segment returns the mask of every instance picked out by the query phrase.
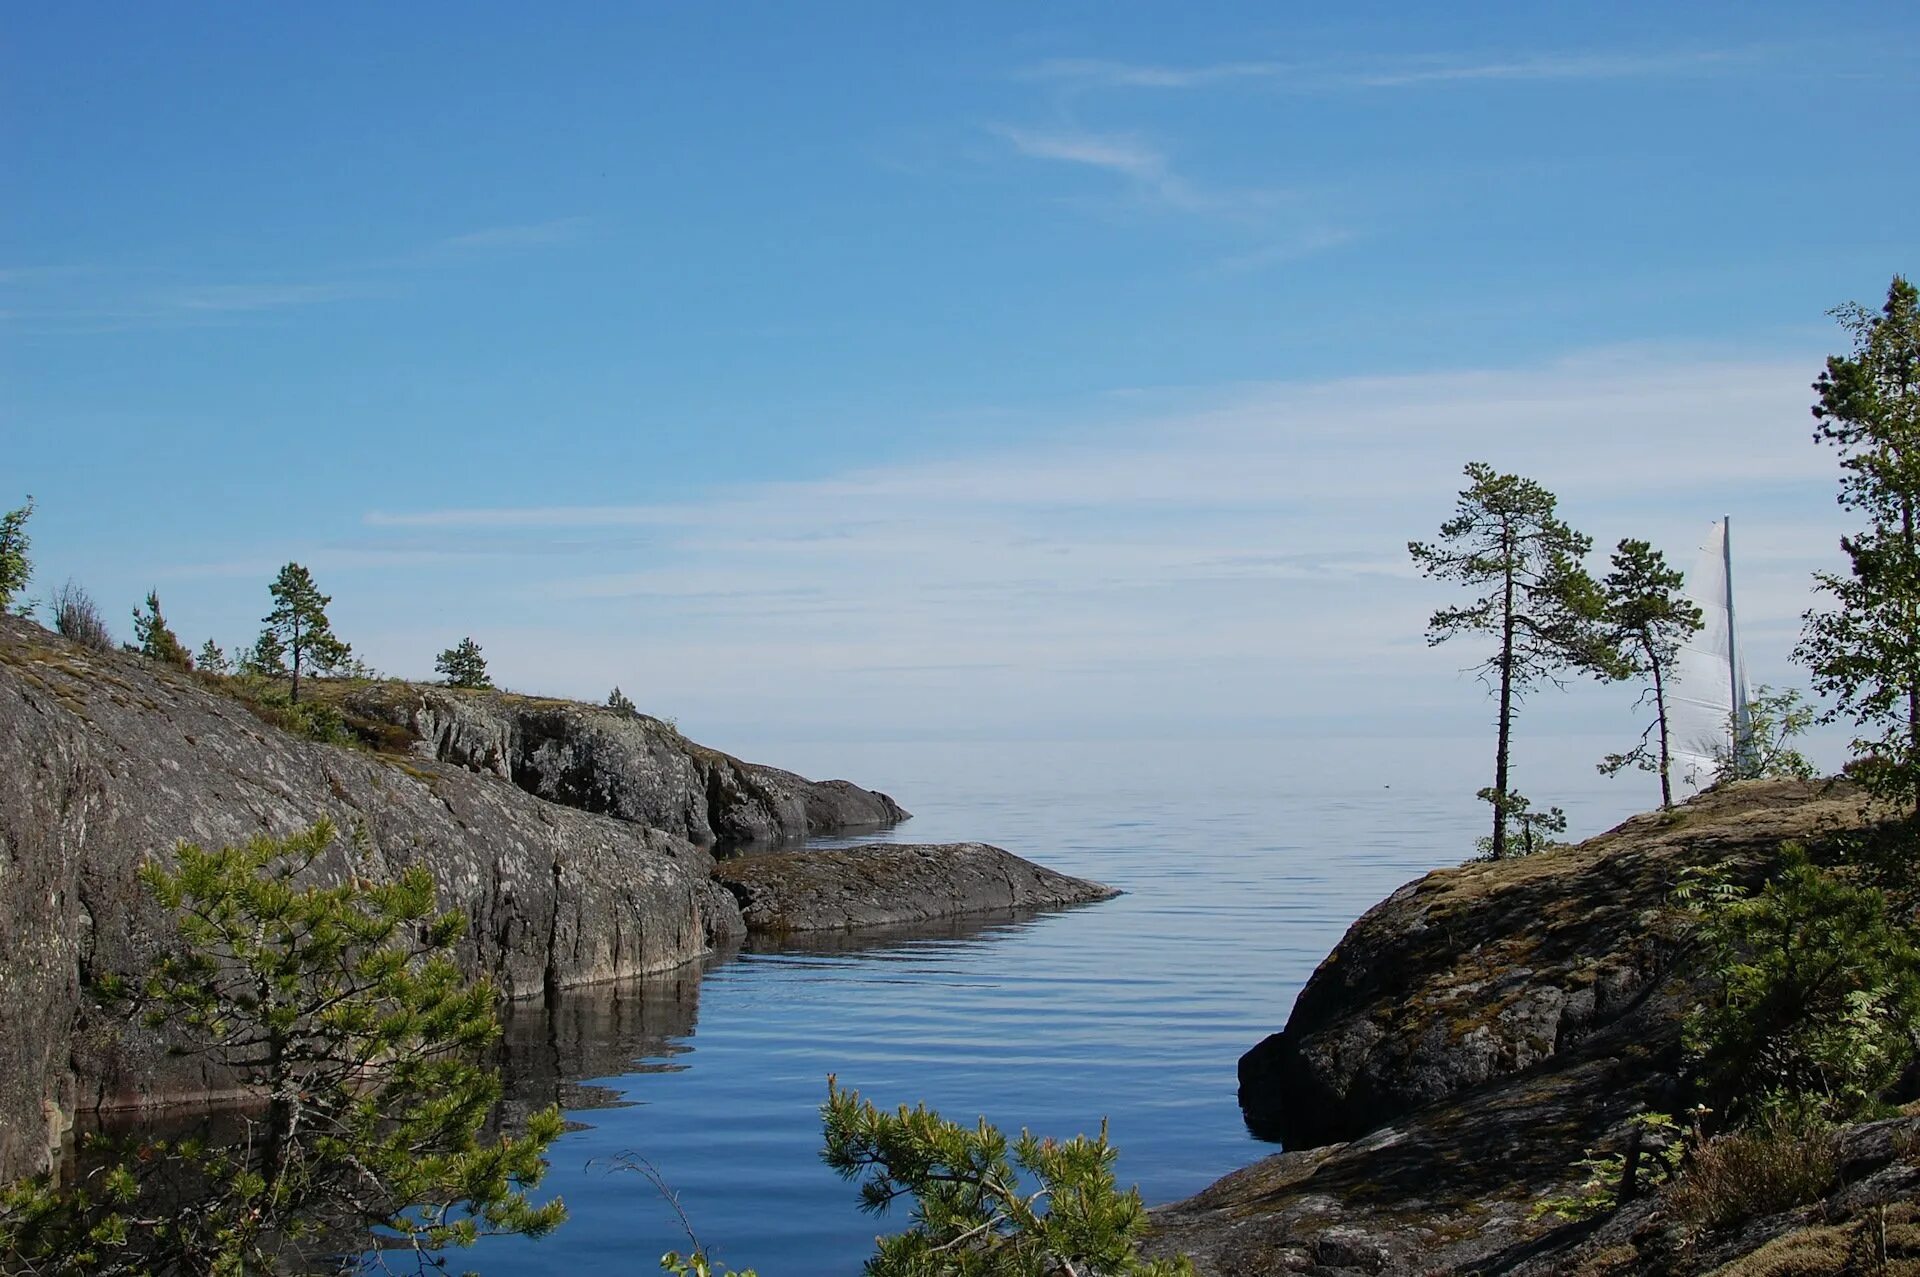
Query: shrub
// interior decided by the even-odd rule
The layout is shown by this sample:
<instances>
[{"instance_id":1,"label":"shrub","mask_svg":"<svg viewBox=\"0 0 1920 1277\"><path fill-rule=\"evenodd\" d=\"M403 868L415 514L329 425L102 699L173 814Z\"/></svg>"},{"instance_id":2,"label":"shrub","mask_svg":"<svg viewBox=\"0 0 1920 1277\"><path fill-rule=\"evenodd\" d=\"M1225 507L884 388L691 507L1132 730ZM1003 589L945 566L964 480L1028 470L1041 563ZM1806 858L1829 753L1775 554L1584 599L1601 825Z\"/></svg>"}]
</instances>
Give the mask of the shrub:
<instances>
[{"instance_id":1,"label":"shrub","mask_svg":"<svg viewBox=\"0 0 1920 1277\"><path fill-rule=\"evenodd\" d=\"M638 709L633 701L623 693L620 687L616 685L608 696L606 703L607 708L620 713L631 715L638 715Z\"/></svg>"},{"instance_id":2,"label":"shrub","mask_svg":"<svg viewBox=\"0 0 1920 1277\"><path fill-rule=\"evenodd\" d=\"M1752 1128L1712 1137L1694 1149L1683 1174L1666 1198L1676 1215L1696 1224L1719 1229L1816 1201L1834 1184L1838 1168L1837 1148L1831 1129L1815 1119L1781 1113L1764 1119Z\"/></svg>"},{"instance_id":3,"label":"shrub","mask_svg":"<svg viewBox=\"0 0 1920 1277\"><path fill-rule=\"evenodd\" d=\"M1688 1024L1688 1042L1715 1105L1740 1121L1780 1108L1814 1110L1834 1121L1866 1113L1914 1057L1916 1032L1920 1030L1920 952L1909 929L1894 916L1884 893L1812 864L1800 847L1789 845L1778 876L1757 894L1724 896L1706 907L1702 929L1715 991Z\"/></svg>"},{"instance_id":4,"label":"shrub","mask_svg":"<svg viewBox=\"0 0 1920 1277\"><path fill-rule=\"evenodd\" d=\"M137 606L133 610L133 616L137 650L143 655L183 670L192 670L193 658L164 619L156 591L150 590L146 598L146 612Z\"/></svg>"},{"instance_id":5,"label":"shrub","mask_svg":"<svg viewBox=\"0 0 1920 1277\"><path fill-rule=\"evenodd\" d=\"M112 637L96 605L84 588L69 580L55 590L51 601L56 632L74 642L97 651L111 651L114 645Z\"/></svg>"}]
</instances>

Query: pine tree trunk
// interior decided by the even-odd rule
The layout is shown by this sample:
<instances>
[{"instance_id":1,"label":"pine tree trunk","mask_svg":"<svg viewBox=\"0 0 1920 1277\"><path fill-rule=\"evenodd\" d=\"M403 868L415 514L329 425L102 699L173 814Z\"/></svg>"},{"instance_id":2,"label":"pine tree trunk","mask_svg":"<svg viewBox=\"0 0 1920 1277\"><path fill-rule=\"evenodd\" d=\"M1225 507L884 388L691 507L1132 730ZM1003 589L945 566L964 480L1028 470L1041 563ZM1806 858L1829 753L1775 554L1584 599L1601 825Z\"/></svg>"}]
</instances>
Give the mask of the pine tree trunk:
<instances>
[{"instance_id":1,"label":"pine tree trunk","mask_svg":"<svg viewBox=\"0 0 1920 1277\"><path fill-rule=\"evenodd\" d=\"M1907 765L1912 784L1915 810L1920 814L1920 669L1915 668L1920 662L1912 649L1915 627L1911 600L1906 606L1910 614L1905 628L1909 644L1906 693L1909 731ZM1911 497L1902 497L1902 531L1906 573L1911 578L1916 566L1915 516ZM1903 593L1911 594L1912 581Z\"/></svg>"},{"instance_id":2,"label":"pine tree trunk","mask_svg":"<svg viewBox=\"0 0 1920 1277\"><path fill-rule=\"evenodd\" d=\"M292 671L291 702L297 705L299 697L302 648L300 629L300 619L296 609L292 618L292 639L291 643Z\"/></svg>"},{"instance_id":3,"label":"pine tree trunk","mask_svg":"<svg viewBox=\"0 0 1920 1277\"><path fill-rule=\"evenodd\" d=\"M1511 547L1508 547L1503 600L1502 643L1500 662L1500 692L1496 760L1495 795L1492 830L1491 857L1496 860L1504 858L1506 847L1507 804L1512 690L1514 630L1514 572Z\"/></svg>"},{"instance_id":4,"label":"pine tree trunk","mask_svg":"<svg viewBox=\"0 0 1920 1277\"><path fill-rule=\"evenodd\" d=\"M1670 781L1670 754L1667 709L1665 704L1661 663L1656 655L1649 652L1654 691L1659 738L1658 770L1662 796L1662 809L1670 809L1673 805Z\"/></svg>"}]
</instances>

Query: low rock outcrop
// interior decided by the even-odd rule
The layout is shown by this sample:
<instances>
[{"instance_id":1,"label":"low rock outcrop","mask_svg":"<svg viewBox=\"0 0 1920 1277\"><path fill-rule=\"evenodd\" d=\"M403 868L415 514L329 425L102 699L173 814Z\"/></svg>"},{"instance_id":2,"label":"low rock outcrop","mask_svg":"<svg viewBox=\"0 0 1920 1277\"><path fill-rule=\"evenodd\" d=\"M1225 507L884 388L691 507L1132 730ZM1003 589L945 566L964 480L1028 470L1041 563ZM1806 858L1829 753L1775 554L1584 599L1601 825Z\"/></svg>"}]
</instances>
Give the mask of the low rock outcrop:
<instances>
[{"instance_id":1,"label":"low rock outcrop","mask_svg":"<svg viewBox=\"0 0 1920 1277\"><path fill-rule=\"evenodd\" d=\"M1813 839L1862 821L1862 799L1849 785L1751 781L1706 795L1670 812L1647 813L1580 845L1535 856L1435 871L1396 892L1357 921L1303 988L1283 1031L1258 1044L1240 1062L1241 1104L1256 1131L1295 1147L1353 1138L1420 1106L1545 1062L1650 999L1677 1015L1685 989L1659 990L1673 970L1679 940L1667 904L1682 870L1723 860L1752 864L1790 838Z\"/></svg>"},{"instance_id":2,"label":"low rock outcrop","mask_svg":"<svg viewBox=\"0 0 1920 1277\"><path fill-rule=\"evenodd\" d=\"M1106 899L1118 894L1112 887L1048 870L986 843L936 845L876 844L839 849L735 856L719 861L713 876L735 896L749 931L778 935L898 925L1009 911L1030 911Z\"/></svg>"},{"instance_id":3,"label":"low rock outcrop","mask_svg":"<svg viewBox=\"0 0 1920 1277\"><path fill-rule=\"evenodd\" d=\"M387 681L375 683L320 685L317 695L338 707L357 731L378 748L447 763L498 777L549 801L669 831L703 847L791 842L813 834L892 825L910 815L888 796L839 780L816 782L780 769L746 762L688 740L667 722L642 714L494 691L463 690Z\"/></svg>"},{"instance_id":4,"label":"low rock outcrop","mask_svg":"<svg viewBox=\"0 0 1920 1277\"><path fill-rule=\"evenodd\" d=\"M1699 994L1684 925L1667 906L1684 869L1722 863L1734 879L1755 877L1788 839L1814 843L1867 822L1863 798L1843 783L1752 782L1704 796L1672 812L1642 815L1586 843L1532 857L1437 871L1403 888L1361 917L1304 987L1285 1029L1241 1060L1242 1101L1250 1124L1291 1147L1154 1214L1153 1254L1192 1254L1203 1273L1425 1274L1706 1273L1747 1254L1759 1258L1828 1217L1847 1222L1849 1240L1813 1236L1838 1266L1803 1270L1840 1273L1870 1214L1919 1181L1920 1136L1847 1132L1862 1151L1823 1204L1745 1226L1737 1237L1693 1230L1682 1254L1654 1204L1633 1204L1599 1226L1563 1223L1536 1210L1543 1198L1569 1193L1586 1175L1578 1161L1592 1150L1623 1151L1636 1113L1674 1110L1682 1099L1680 1025ZM1740 1272L1802 1272L1763 1264Z\"/></svg>"}]
</instances>

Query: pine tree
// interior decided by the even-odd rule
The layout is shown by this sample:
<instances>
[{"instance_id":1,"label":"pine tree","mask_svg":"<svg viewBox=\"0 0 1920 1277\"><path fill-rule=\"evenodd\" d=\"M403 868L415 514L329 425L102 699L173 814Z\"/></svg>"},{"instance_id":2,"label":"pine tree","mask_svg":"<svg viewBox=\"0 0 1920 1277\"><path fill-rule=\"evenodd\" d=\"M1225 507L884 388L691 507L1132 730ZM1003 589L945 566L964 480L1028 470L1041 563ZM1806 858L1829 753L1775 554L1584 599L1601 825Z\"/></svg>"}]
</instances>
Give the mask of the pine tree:
<instances>
[{"instance_id":1,"label":"pine tree","mask_svg":"<svg viewBox=\"0 0 1920 1277\"><path fill-rule=\"evenodd\" d=\"M465 637L456 645L440 653L435 662L436 671L444 675L448 686L460 688L484 689L493 687L480 646L470 637Z\"/></svg>"},{"instance_id":2,"label":"pine tree","mask_svg":"<svg viewBox=\"0 0 1920 1277\"><path fill-rule=\"evenodd\" d=\"M193 659L186 648L167 624L162 614L156 591L151 589L146 599L146 613L137 606L132 610L137 649L141 654L185 670L193 669Z\"/></svg>"},{"instance_id":3,"label":"pine tree","mask_svg":"<svg viewBox=\"0 0 1920 1277\"><path fill-rule=\"evenodd\" d=\"M617 684L609 695L606 704L609 709L622 713L631 715L638 713L637 707L633 701L623 693Z\"/></svg>"},{"instance_id":4,"label":"pine tree","mask_svg":"<svg viewBox=\"0 0 1920 1277\"><path fill-rule=\"evenodd\" d=\"M205 642L195 658L196 667L203 673L224 676L230 672L230 663L224 650L209 637Z\"/></svg>"},{"instance_id":5,"label":"pine tree","mask_svg":"<svg viewBox=\"0 0 1920 1277\"><path fill-rule=\"evenodd\" d=\"M1680 593L1684 574L1667 566L1663 556L1643 540L1622 539L1611 558L1611 569L1602 586L1605 603L1605 623L1611 630L1626 672L1648 679L1639 704L1651 703L1655 714L1634 750L1608 756L1598 767L1603 774L1613 774L1632 764L1659 774L1663 809L1672 807L1671 760L1666 687L1680 645L1703 626L1702 610Z\"/></svg>"},{"instance_id":6,"label":"pine tree","mask_svg":"<svg viewBox=\"0 0 1920 1277\"><path fill-rule=\"evenodd\" d=\"M1119 1192L1112 1169L1116 1154L1103 1127L1098 1138L1043 1139L1025 1131L1014 1141L983 1119L969 1129L921 1106L887 1113L829 1078L823 1159L845 1179L858 1179L861 1209L878 1214L903 1198L912 1205L908 1229L880 1239L864 1270L871 1277L929 1277L951 1273L978 1277L1035 1277L1071 1273L1092 1277L1191 1277L1193 1267L1187 1259L1147 1260L1137 1253L1148 1219L1137 1188Z\"/></svg>"},{"instance_id":7,"label":"pine tree","mask_svg":"<svg viewBox=\"0 0 1920 1277\"><path fill-rule=\"evenodd\" d=\"M283 677L288 673L285 645L275 630L267 629L260 634L251 648L246 650L238 662L240 673L270 678Z\"/></svg>"},{"instance_id":8,"label":"pine tree","mask_svg":"<svg viewBox=\"0 0 1920 1277\"><path fill-rule=\"evenodd\" d=\"M288 563L268 587L276 605L263 620L266 628L260 639L264 645L270 635L279 646L282 661L289 661L292 681L290 699L297 704L303 668L322 672L343 665L350 657L350 646L334 636L324 609L332 597L321 594L307 569L296 563ZM271 649L256 645L257 655L268 656Z\"/></svg>"},{"instance_id":9,"label":"pine tree","mask_svg":"<svg viewBox=\"0 0 1920 1277\"><path fill-rule=\"evenodd\" d=\"M1855 341L1851 354L1831 356L1815 385L1815 439L1836 448L1842 469L1839 504L1865 517L1867 529L1840 542L1852 565L1850 574L1816 573L1819 588L1833 598L1830 611L1808 611L1796 657L1811 669L1815 689L1835 702L1824 718L1850 717L1863 732L1854 742L1858 773L1874 792L1920 807L1920 528L1916 528L1916 506L1920 504L1920 290L1896 275L1879 314L1855 304L1833 312Z\"/></svg>"},{"instance_id":10,"label":"pine tree","mask_svg":"<svg viewBox=\"0 0 1920 1277\"><path fill-rule=\"evenodd\" d=\"M1427 637L1432 646L1464 634L1491 634L1499 641L1493 653L1473 668L1498 699L1494 784L1478 793L1492 808L1491 858L1506 856L1508 818L1529 808L1509 784L1513 717L1527 690L1543 680L1563 686L1566 673L1585 671L1603 678L1619 678L1624 672L1599 627L1604 604L1599 588L1580 563L1592 541L1556 517L1556 497L1537 482L1496 471L1478 461L1464 467L1470 485L1460 493L1455 515L1441 526L1439 545L1409 542L1409 551L1425 576L1491 589L1467 606L1437 610L1429 621Z\"/></svg>"},{"instance_id":11,"label":"pine tree","mask_svg":"<svg viewBox=\"0 0 1920 1277\"><path fill-rule=\"evenodd\" d=\"M523 1136L480 1137L502 1094L498 1075L482 1062L499 1032L493 986L463 979L450 956L465 926L462 913L437 913L433 880L418 865L385 882L357 872L339 886L317 886L305 876L334 838L325 820L302 834L209 851L183 843L169 868L150 861L141 872L146 885L178 917L182 947L159 961L139 986L110 982L102 994L143 1006L147 1023L172 1029L182 1051L201 1056L260 1101L246 1110L247 1137L226 1146L201 1139L147 1140L74 1186L41 1176L0 1191L0 1268L31 1272L260 1274L310 1272L319 1264L368 1247L372 1231L385 1254L410 1248L422 1272L441 1270L440 1251L490 1233L543 1234L565 1218L561 1202L533 1205L526 1196L545 1171L544 1151L563 1130L557 1107L533 1114Z\"/></svg>"}]
</instances>

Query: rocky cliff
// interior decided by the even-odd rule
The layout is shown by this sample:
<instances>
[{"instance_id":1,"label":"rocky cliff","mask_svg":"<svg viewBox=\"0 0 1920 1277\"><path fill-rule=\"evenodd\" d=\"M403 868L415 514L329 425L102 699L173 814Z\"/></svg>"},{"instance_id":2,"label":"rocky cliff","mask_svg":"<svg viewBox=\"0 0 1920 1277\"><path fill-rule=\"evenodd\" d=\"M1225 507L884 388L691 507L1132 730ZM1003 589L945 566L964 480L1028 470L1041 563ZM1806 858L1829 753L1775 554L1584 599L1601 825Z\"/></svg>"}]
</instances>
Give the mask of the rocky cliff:
<instances>
[{"instance_id":1,"label":"rocky cliff","mask_svg":"<svg viewBox=\"0 0 1920 1277\"><path fill-rule=\"evenodd\" d=\"M906 815L891 799L840 781L819 783L702 748L658 720L562 702L400 685L318 685L372 748L345 748L290 736L199 678L133 655L85 650L18 618L0 617L0 1170L0 1181L37 1166L76 1112L208 1101L231 1092L230 1081L197 1060L168 1055L164 1039L93 1003L87 991L99 975L144 973L174 930L136 879L139 864L186 839L209 847L292 832L328 816L344 837L310 872L326 882L423 863L436 879L442 907L462 911L469 924L456 957L470 974L489 976L509 998L669 970L784 918L834 928L1104 897L1108 889L1051 874L995 849L889 847L779 859L785 870L755 887L756 920L744 921L733 891L716 881L708 844L786 839L824 829L890 822Z\"/></svg>"},{"instance_id":2,"label":"rocky cliff","mask_svg":"<svg viewBox=\"0 0 1920 1277\"><path fill-rule=\"evenodd\" d=\"M465 690L385 681L317 685L316 696L340 709L353 729L372 746L496 776L543 799L661 829L703 846L734 846L797 841L809 834L892 825L910 815L889 797L840 780L815 782L783 770L746 762L688 740L668 723L642 714L494 691Z\"/></svg>"},{"instance_id":3,"label":"rocky cliff","mask_svg":"<svg viewBox=\"0 0 1920 1277\"><path fill-rule=\"evenodd\" d=\"M1689 1256L1652 1261L1662 1223L1649 1206L1622 1213L1601 1232L1535 1215L1536 1203L1577 1185L1588 1149L1623 1149L1635 1113L1673 1109L1680 1093L1680 1027L1698 992L1683 926L1667 904L1684 869L1726 861L1734 877L1754 877L1789 838L1814 843L1867 820L1862 797L1841 783L1750 782L1699 798L1673 812L1644 814L1584 844L1526 858L1437 871L1403 888L1359 919L1302 990L1285 1028L1241 1060L1241 1100L1250 1124L1290 1148L1156 1213L1156 1252L1194 1254L1205 1273L1413 1273L1706 1272L1793 1233L1820 1209L1748 1228L1744 1242L1695 1238ZM1860 1147L1849 1179L1830 1195L1831 1219L1864 1218L1870 1199L1845 1194L1871 1179L1882 1204L1920 1179L1910 1135L1862 1130L1846 1136Z\"/></svg>"},{"instance_id":4,"label":"rocky cliff","mask_svg":"<svg viewBox=\"0 0 1920 1277\"><path fill-rule=\"evenodd\" d=\"M171 929L136 880L137 865L184 839L210 846L292 832L326 815L344 830L361 830L372 873L419 861L431 868L444 906L462 911L470 923L458 957L468 971L493 977L508 995L674 968L741 929L732 898L710 881L711 857L677 835L556 805L461 768L425 762L396 765L373 754L300 741L269 726L191 677L137 657L83 650L23 621L0 620L0 1025L0 1177L33 1162L74 1107L162 1103L219 1094L225 1083L193 1061L168 1057L156 1037L90 1007L82 991L92 974L143 971ZM316 870L331 877L349 869L343 844Z\"/></svg>"}]
</instances>

